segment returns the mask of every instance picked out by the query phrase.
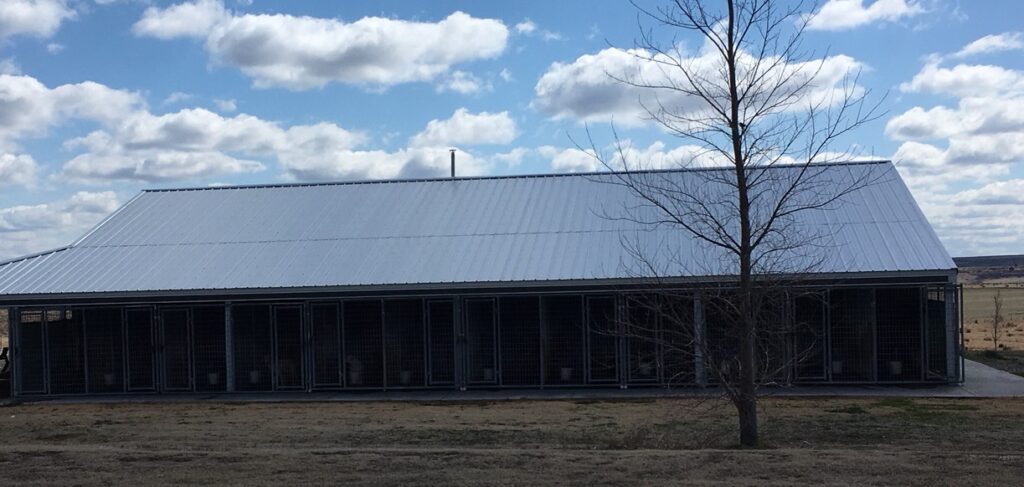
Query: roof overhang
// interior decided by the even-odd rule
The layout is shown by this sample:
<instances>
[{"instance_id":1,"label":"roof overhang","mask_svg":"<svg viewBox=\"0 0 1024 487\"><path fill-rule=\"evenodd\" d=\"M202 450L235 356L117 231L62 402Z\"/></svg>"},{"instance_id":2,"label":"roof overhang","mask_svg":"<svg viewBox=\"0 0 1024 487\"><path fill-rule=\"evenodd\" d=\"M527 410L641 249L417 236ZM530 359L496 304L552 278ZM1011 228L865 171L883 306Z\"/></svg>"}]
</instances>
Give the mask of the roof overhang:
<instances>
[{"instance_id":1,"label":"roof overhang","mask_svg":"<svg viewBox=\"0 0 1024 487\"><path fill-rule=\"evenodd\" d=\"M190 289L145 291L48 294L0 295L0 306L31 306L47 303L58 303L171 302L338 298L368 296L443 296L473 294L553 293L578 292L634 292L653 289L689 289L713 287L728 287L735 284L736 278L729 276L713 277L696 277L562 280L558 281L519 281L497 282L436 283L280 288L212 289ZM872 285L887 286L934 284L941 285L956 283L957 269L935 270L839 273L792 276L772 276L773 282L789 287L842 287Z\"/></svg>"}]
</instances>

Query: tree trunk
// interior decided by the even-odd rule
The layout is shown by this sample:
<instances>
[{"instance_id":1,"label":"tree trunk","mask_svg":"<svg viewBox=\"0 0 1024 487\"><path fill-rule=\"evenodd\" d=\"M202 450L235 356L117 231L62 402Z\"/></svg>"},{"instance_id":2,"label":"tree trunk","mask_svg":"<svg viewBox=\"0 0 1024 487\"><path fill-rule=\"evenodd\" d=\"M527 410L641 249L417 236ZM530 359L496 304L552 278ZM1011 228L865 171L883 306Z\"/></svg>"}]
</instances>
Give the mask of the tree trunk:
<instances>
[{"instance_id":1,"label":"tree trunk","mask_svg":"<svg viewBox=\"0 0 1024 487\"><path fill-rule=\"evenodd\" d=\"M757 376L756 353L756 336L754 332L754 325L749 315L743 317L744 324L740 342L739 359L741 373L738 379L738 393L735 403L738 413L740 432L740 443L742 447L753 448L759 446L759 434L757 410L757 399L756 380ZM749 294L741 298L749 311Z\"/></svg>"},{"instance_id":2,"label":"tree trunk","mask_svg":"<svg viewBox=\"0 0 1024 487\"><path fill-rule=\"evenodd\" d=\"M752 258L753 248L751 237L750 206L746 161L743 150L744 129L740 126L739 95L737 80L738 62L738 48L735 43L735 16L733 0L727 0L728 15L726 60L728 71L730 105L729 124L732 144L738 202L738 214L740 222L739 261L739 327L740 347L738 359L739 364L738 393L734 399L740 422L740 444L745 447L756 447L758 443L757 392L756 387L757 372L756 353L757 318L753 304Z\"/></svg>"},{"instance_id":3,"label":"tree trunk","mask_svg":"<svg viewBox=\"0 0 1024 487\"><path fill-rule=\"evenodd\" d=\"M757 400L756 395L752 395L741 394L736 404L738 414L740 433L740 443L742 447L749 448L756 448L759 444L759 432L757 412Z\"/></svg>"}]
</instances>

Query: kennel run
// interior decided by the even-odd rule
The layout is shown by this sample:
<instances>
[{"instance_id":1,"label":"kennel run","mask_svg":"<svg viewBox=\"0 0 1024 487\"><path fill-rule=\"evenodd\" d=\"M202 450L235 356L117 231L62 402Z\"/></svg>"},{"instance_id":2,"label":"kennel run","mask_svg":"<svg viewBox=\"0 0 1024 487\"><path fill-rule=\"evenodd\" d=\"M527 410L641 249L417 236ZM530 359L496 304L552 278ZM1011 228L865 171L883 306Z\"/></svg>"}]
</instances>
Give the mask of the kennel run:
<instances>
[{"instance_id":1,"label":"kennel run","mask_svg":"<svg viewBox=\"0 0 1024 487\"><path fill-rule=\"evenodd\" d=\"M727 262L676 227L647 225L638 218L615 218L615 211L655 212L610 173L596 173L149 190L141 193L71 246L0 263L0 306L8 311L13 359L13 395L23 398L90 394L243 392L447 388L703 386L716 382L708 363L722 318L706 304L709 289L728 289ZM840 183L867 177L872 182L822 210L802 212L797 223L828 239L814 272L793 276L773 315L786 331L764 348L784 366L775 375L781 384L950 383L961 380L959 298L955 266L890 162L820 165L816 170ZM708 170L645 171L642 176L674 185L706 184ZM799 168L767 168L782 182Z\"/></svg>"}]
</instances>

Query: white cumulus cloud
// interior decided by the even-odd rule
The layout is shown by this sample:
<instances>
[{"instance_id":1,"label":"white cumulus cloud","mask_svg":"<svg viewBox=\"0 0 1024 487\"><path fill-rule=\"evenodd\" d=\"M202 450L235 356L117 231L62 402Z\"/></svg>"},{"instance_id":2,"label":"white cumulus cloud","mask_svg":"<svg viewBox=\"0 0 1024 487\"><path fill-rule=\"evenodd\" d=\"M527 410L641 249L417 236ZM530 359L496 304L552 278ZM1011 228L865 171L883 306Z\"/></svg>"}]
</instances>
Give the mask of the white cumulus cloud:
<instances>
[{"instance_id":1,"label":"white cumulus cloud","mask_svg":"<svg viewBox=\"0 0 1024 487\"><path fill-rule=\"evenodd\" d=\"M514 27L517 33L522 34L531 34L536 31L538 27L536 23L529 19L525 19L517 24L516 23Z\"/></svg>"},{"instance_id":2,"label":"white cumulus cloud","mask_svg":"<svg viewBox=\"0 0 1024 487\"><path fill-rule=\"evenodd\" d=\"M866 25L889 22L893 22L919 15L926 11L919 1L913 0L866 0L834 0L829 0L808 19L807 28L811 30L839 31L852 29Z\"/></svg>"},{"instance_id":3,"label":"white cumulus cloud","mask_svg":"<svg viewBox=\"0 0 1024 487\"><path fill-rule=\"evenodd\" d=\"M471 95L478 94L485 91L493 91L493 85L471 73L457 70L437 85L437 91L440 92L450 91L465 95Z\"/></svg>"},{"instance_id":4,"label":"white cumulus cloud","mask_svg":"<svg viewBox=\"0 0 1024 487\"><path fill-rule=\"evenodd\" d=\"M1024 164L1024 73L1003 66L959 64L951 67L942 66L943 59L932 57L914 78L901 86L902 91L928 93L957 98L956 105L916 106L891 118L886 125L886 134L892 139L903 142L892 157L929 220L952 253L960 255L972 255L1016 252L1024 236L1024 202L1021 198L1024 182L1014 175L1014 168ZM986 50L977 48L974 54Z\"/></svg>"},{"instance_id":5,"label":"white cumulus cloud","mask_svg":"<svg viewBox=\"0 0 1024 487\"><path fill-rule=\"evenodd\" d=\"M233 99L214 99L214 104L219 111L228 113L233 112L237 110L237 102Z\"/></svg>"},{"instance_id":6,"label":"white cumulus cloud","mask_svg":"<svg viewBox=\"0 0 1024 487\"><path fill-rule=\"evenodd\" d=\"M331 153L349 148L361 141L362 136L328 123L285 127L244 113L228 118L207 110L196 108L158 116L145 112L135 113L111 131L95 131L86 136L68 141L65 145L69 150L86 149L83 153L66 162L61 173L64 178L79 181L137 180L146 181L161 181L191 179L215 175L263 171L265 167L259 158L275 158L285 167L292 161L323 155L328 158Z\"/></svg>"},{"instance_id":7,"label":"white cumulus cloud","mask_svg":"<svg viewBox=\"0 0 1024 487\"><path fill-rule=\"evenodd\" d=\"M1024 72L995 65L982 65L958 64L952 67L943 67L938 60L930 60L911 80L900 85L900 90L906 92L920 92L951 95L959 97L1003 95L1015 95L1024 93Z\"/></svg>"},{"instance_id":8,"label":"white cumulus cloud","mask_svg":"<svg viewBox=\"0 0 1024 487\"><path fill-rule=\"evenodd\" d=\"M984 36L968 44L954 54L953 57L958 58L963 58L978 55L1000 52L1024 49L1024 37L1021 32L1008 32L1004 33Z\"/></svg>"},{"instance_id":9,"label":"white cumulus cloud","mask_svg":"<svg viewBox=\"0 0 1024 487\"><path fill-rule=\"evenodd\" d=\"M95 192L83 192L76 193L67 199L32 205L19 205L0 209L0 259L4 259L68 245L103 219L119 206L119 197L113 191Z\"/></svg>"},{"instance_id":10,"label":"white cumulus cloud","mask_svg":"<svg viewBox=\"0 0 1024 487\"><path fill-rule=\"evenodd\" d=\"M156 7L150 7L146 9L141 19L133 25L132 31L137 35L153 37L161 39L170 39L180 37L204 37L218 24L228 19L229 15L221 0L198 0L191 2L173 5L163 9Z\"/></svg>"},{"instance_id":11,"label":"white cumulus cloud","mask_svg":"<svg viewBox=\"0 0 1024 487\"><path fill-rule=\"evenodd\" d=\"M415 147L432 146L445 146L491 144L508 144L517 136L516 124L507 111L495 113L483 112L473 114L465 108L460 108L455 111L450 118L443 120L436 119L429 121L424 130L414 136L410 140L410 145Z\"/></svg>"},{"instance_id":12,"label":"white cumulus cloud","mask_svg":"<svg viewBox=\"0 0 1024 487\"><path fill-rule=\"evenodd\" d=\"M365 17L350 23L342 20L280 14L239 14L226 10L220 0L197 0L164 8L150 7L132 29L136 35L167 39L181 37L205 38L205 48L214 61L236 67L252 79L256 87L283 87L296 90L316 88L334 82L378 88L409 82L432 81L460 63L496 57L505 50L509 34L508 28L499 20L476 18L458 11L437 22L410 21L378 17Z\"/></svg>"},{"instance_id":13,"label":"white cumulus cloud","mask_svg":"<svg viewBox=\"0 0 1024 487\"><path fill-rule=\"evenodd\" d=\"M637 147L628 139L606 147L598 154L592 149L583 149L577 148L559 149L548 146L539 149L540 155L549 158L551 170L555 172L587 172L604 171L609 169L620 170L650 170L721 166L727 162L722 158L699 146L687 144L668 149L663 142L657 141L646 147Z\"/></svg>"},{"instance_id":14,"label":"white cumulus cloud","mask_svg":"<svg viewBox=\"0 0 1024 487\"><path fill-rule=\"evenodd\" d=\"M25 154L20 154L0 153L0 186L11 185L17 185L28 186L34 184L37 174L38 166L34 159L29 155Z\"/></svg>"},{"instance_id":15,"label":"white cumulus cloud","mask_svg":"<svg viewBox=\"0 0 1024 487\"><path fill-rule=\"evenodd\" d=\"M557 119L574 119L580 121L613 121L622 125L642 125L649 116L644 107L656 109L659 104L670 107L678 114L692 114L707 108L704 101L674 90L638 88L619 81L625 79L654 84L687 86L682 74L665 68L664 64L649 60L651 54L645 51L608 48L593 54L586 54L569 63L553 63L535 85L532 107ZM842 88L842 82L852 73L863 68L862 64L849 56L837 55L820 60L785 66L781 68L794 74L794 87L798 81L817 74L810 89L805 92L806 100L827 100ZM713 79L720 60L716 54L708 50L682 60L696 72L706 72L708 79ZM742 63L751 62L752 58L744 53Z\"/></svg>"},{"instance_id":16,"label":"white cumulus cloud","mask_svg":"<svg viewBox=\"0 0 1024 487\"><path fill-rule=\"evenodd\" d=\"M136 92L115 89L90 81L49 88L31 76L0 74L0 147L8 147L21 137L43 135L48 128L71 119L83 119L108 124L115 123L129 113L144 106L143 98Z\"/></svg>"},{"instance_id":17,"label":"white cumulus cloud","mask_svg":"<svg viewBox=\"0 0 1024 487\"><path fill-rule=\"evenodd\" d=\"M2 0L0 4L0 40L17 35L24 35L45 38L52 36L60 26L63 21L73 18L75 13L64 0Z\"/></svg>"}]
</instances>

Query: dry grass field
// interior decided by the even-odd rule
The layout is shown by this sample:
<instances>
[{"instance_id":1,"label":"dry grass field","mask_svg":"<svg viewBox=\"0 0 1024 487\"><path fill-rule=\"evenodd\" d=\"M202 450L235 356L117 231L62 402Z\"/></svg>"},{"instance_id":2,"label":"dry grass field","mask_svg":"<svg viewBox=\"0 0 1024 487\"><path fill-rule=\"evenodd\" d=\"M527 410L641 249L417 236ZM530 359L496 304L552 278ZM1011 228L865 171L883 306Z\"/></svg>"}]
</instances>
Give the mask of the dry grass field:
<instances>
[{"instance_id":1,"label":"dry grass field","mask_svg":"<svg viewBox=\"0 0 1024 487\"><path fill-rule=\"evenodd\" d=\"M1006 350L1024 350L1024 288L1018 287L1001 288L997 287L964 287L964 316L965 346L971 350L991 350L993 347L991 335L992 319L994 305L993 298L998 291L1003 302L1004 329L1000 342Z\"/></svg>"},{"instance_id":2,"label":"dry grass field","mask_svg":"<svg viewBox=\"0 0 1024 487\"><path fill-rule=\"evenodd\" d=\"M0 468L7 483L60 485L161 483L268 485L340 483L441 485L450 484L693 484L767 485L799 484L1012 485L1024 478L1024 400L846 399L771 398L763 403L765 449L740 451L733 447L733 419L727 406L708 410L695 399L619 401L509 401L497 403L302 403L254 404L186 403L116 404L27 404L0 408Z\"/></svg>"},{"instance_id":3,"label":"dry grass field","mask_svg":"<svg viewBox=\"0 0 1024 487\"><path fill-rule=\"evenodd\" d=\"M9 316L7 308L0 308L0 348L8 346L9 324L8 318Z\"/></svg>"}]
</instances>

